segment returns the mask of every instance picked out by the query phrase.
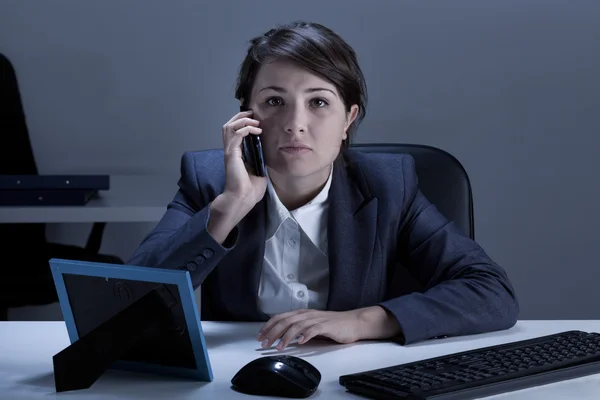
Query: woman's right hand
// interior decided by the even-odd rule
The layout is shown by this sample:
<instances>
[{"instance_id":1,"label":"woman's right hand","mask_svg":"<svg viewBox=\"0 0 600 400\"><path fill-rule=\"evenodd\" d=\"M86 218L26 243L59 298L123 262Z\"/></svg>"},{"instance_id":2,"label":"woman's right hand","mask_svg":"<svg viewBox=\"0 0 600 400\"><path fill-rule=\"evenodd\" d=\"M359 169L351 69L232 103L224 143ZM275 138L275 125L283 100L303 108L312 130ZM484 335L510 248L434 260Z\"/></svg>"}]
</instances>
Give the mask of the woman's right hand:
<instances>
[{"instance_id":1,"label":"woman's right hand","mask_svg":"<svg viewBox=\"0 0 600 400\"><path fill-rule=\"evenodd\" d=\"M222 130L224 149L224 158L226 174L226 179L224 192L217 196L212 202L210 208L211 212L207 226L209 232L217 242L224 244L231 231L264 196L267 185L267 178L253 175L248 173L242 154L242 146L243 138L249 134L262 134L262 129L258 127L259 121L252 118L252 111L238 113L234 116L224 125Z\"/></svg>"},{"instance_id":2,"label":"woman's right hand","mask_svg":"<svg viewBox=\"0 0 600 400\"><path fill-rule=\"evenodd\" d=\"M260 135L263 131L259 126L260 122L252 117L254 112L250 111L236 113L228 122L224 124L222 130L224 150L224 158L226 174L226 181L224 194L234 201L252 208L264 195L267 184L267 178L257 176L248 172L243 157L242 144L244 137L250 134Z\"/></svg>"}]
</instances>

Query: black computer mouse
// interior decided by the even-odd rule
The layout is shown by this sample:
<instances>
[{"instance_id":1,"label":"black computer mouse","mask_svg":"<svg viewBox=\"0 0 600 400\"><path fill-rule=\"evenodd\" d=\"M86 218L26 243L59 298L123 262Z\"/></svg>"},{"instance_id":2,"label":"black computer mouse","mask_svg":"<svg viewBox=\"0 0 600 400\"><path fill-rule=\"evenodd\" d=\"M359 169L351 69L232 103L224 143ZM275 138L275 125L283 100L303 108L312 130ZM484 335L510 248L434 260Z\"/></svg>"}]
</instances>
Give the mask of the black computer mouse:
<instances>
[{"instance_id":1,"label":"black computer mouse","mask_svg":"<svg viewBox=\"0 0 600 400\"><path fill-rule=\"evenodd\" d=\"M300 358L287 355L273 355L255 359L244 366L235 374L231 381L233 388L238 391L247 394L265 396L274 396L292 398L306 398L315 392L321 380L321 374L312 364Z\"/></svg>"}]
</instances>

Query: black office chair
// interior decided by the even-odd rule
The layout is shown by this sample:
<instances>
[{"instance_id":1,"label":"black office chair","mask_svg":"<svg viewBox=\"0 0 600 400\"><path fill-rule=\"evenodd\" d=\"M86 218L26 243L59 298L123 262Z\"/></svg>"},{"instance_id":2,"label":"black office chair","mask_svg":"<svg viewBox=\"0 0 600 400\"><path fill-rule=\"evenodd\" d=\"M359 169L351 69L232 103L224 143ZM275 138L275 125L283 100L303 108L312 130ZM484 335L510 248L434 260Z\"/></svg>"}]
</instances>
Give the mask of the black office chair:
<instances>
[{"instance_id":1,"label":"black office chair","mask_svg":"<svg viewBox=\"0 0 600 400\"><path fill-rule=\"evenodd\" d=\"M412 144L397 144L383 143L381 144L351 144L352 149L364 152L391 153L403 153L412 155L415 160L416 170L419 180L419 186L424 195L432 202L445 217L453 222L470 238L475 239L474 226L473 199L471 185L467 172L459 161L448 152L432 146Z\"/></svg>"},{"instance_id":2,"label":"black office chair","mask_svg":"<svg viewBox=\"0 0 600 400\"><path fill-rule=\"evenodd\" d=\"M57 302L57 297L48 262L49 258L59 258L123 264L123 260L113 255L99 254L105 223L95 223L85 247L48 242L45 233L46 225L42 223L17 224L0 222L0 305L0 320L7 320L7 308L31 305L43 305ZM37 167L31 145L15 70L7 57L0 53L0 174L38 174Z\"/></svg>"}]
</instances>

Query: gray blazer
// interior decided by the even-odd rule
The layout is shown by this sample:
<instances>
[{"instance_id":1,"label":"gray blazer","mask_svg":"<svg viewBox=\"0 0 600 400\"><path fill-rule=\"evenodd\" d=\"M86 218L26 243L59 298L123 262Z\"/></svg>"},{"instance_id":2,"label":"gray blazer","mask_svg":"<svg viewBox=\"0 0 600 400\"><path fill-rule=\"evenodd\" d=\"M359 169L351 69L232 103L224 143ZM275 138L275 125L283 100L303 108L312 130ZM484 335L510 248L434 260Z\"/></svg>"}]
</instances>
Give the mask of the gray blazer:
<instances>
[{"instance_id":1,"label":"gray blazer","mask_svg":"<svg viewBox=\"0 0 600 400\"><path fill-rule=\"evenodd\" d=\"M330 201L328 227L330 286L327 310L341 311L376 305L382 306L396 317L402 329L401 345L437 337L472 334L511 328L516 323L519 309L515 292L504 270L493 261L478 244L463 234L432 205L419 190L413 158L409 155L364 153L347 150L336 160L329 197ZM182 158L179 189L160 222L144 240L127 263L142 266L186 269L190 271L194 289L201 285L201 315L203 320L264 321L269 318L257 308L257 295L265 243L266 195L232 232L222 246L206 232L210 202L224 190L225 175L222 149L185 153Z\"/></svg>"}]
</instances>

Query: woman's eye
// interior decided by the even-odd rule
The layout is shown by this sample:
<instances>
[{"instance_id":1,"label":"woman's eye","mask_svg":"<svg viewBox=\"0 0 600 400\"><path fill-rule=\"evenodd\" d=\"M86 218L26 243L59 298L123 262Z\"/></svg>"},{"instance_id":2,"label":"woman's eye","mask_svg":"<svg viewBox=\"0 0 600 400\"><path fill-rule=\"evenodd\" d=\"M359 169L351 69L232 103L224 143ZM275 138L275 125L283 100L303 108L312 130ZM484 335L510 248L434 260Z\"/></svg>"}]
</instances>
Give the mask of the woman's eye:
<instances>
[{"instance_id":1,"label":"woman's eye","mask_svg":"<svg viewBox=\"0 0 600 400\"><path fill-rule=\"evenodd\" d=\"M323 99L317 98L319 99L315 99L311 100L311 105L315 107L320 108L324 107L328 105L327 101L326 101Z\"/></svg>"},{"instance_id":2,"label":"woman's eye","mask_svg":"<svg viewBox=\"0 0 600 400\"><path fill-rule=\"evenodd\" d=\"M278 106L282 104L283 102L281 98L273 97L275 98L270 98L265 102L269 105L272 106Z\"/></svg>"}]
</instances>

